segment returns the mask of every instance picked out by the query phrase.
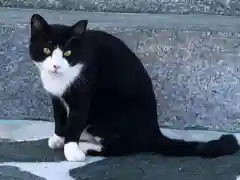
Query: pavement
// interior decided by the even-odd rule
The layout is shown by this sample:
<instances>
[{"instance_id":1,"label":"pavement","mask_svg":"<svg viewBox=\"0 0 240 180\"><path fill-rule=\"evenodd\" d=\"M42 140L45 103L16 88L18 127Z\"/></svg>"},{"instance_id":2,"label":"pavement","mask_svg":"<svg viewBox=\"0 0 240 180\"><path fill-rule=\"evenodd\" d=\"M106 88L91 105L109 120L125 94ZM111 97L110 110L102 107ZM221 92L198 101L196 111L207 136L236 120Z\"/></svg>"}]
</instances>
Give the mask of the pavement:
<instances>
[{"instance_id":1,"label":"pavement","mask_svg":"<svg viewBox=\"0 0 240 180\"><path fill-rule=\"evenodd\" d=\"M214 179L223 180L235 180L240 174L240 152L235 155L222 157L214 159L207 159L187 157L178 158L164 157L160 155L146 154L140 154L131 156L107 158L99 157L88 157L85 162L66 162L62 150L54 151L47 146L47 138L52 136L54 124L52 122L21 120L0 120L0 179L7 180L12 178L28 180L83 180L97 180L101 179L108 180L151 180L155 179L166 180L210 180ZM169 137L179 139L205 141L215 139L226 133L220 132L197 130L178 130L165 128L161 128L163 134Z\"/></svg>"}]
</instances>

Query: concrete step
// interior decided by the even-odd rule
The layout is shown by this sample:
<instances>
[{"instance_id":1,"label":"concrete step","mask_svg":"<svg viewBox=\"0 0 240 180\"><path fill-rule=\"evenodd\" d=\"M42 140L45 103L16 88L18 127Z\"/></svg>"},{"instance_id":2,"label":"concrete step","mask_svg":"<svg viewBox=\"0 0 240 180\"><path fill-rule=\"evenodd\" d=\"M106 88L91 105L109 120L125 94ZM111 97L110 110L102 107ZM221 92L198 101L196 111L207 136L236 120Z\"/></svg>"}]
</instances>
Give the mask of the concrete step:
<instances>
[{"instance_id":1,"label":"concrete step","mask_svg":"<svg viewBox=\"0 0 240 180\"><path fill-rule=\"evenodd\" d=\"M14 120L2 120L0 123L0 153L0 170L1 174L0 176L2 180L14 179L35 180L64 180L85 179L91 177L87 179L114 179L118 180L127 179L137 180L143 177L140 169L144 169L144 180L158 179L159 176L165 179L175 179L176 176L178 180L193 179L205 180L222 179L235 180L239 173L239 153L229 156L220 157L215 159L205 159L194 157L164 157L160 155L144 154L144 153L134 156L114 158L94 157L88 156L85 162L66 162L63 152L63 150L53 151L47 145L47 138L51 136L53 132L54 126L53 122L32 121ZM165 128L161 128L163 134L171 138L183 139L187 141L207 141L219 138L224 132L199 131L193 130L174 130ZM235 135L240 136L237 132ZM114 171L118 168L118 172Z\"/></svg>"},{"instance_id":2,"label":"concrete step","mask_svg":"<svg viewBox=\"0 0 240 180\"><path fill-rule=\"evenodd\" d=\"M240 125L240 90L239 83L240 75L239 68L240 36L239 32L240 20L238 17L201 15L164 15L142 14L116 13L106 13L94 12L96 13L46 10L26 9L18 9L0 8L0 58L1 62L0 81L1 85L0 94L1 109L0 110L0 117L10 119L29 119L52 120L52 107L48 96L42 87L39 79L37 70L30 60L28 54L28 46L29 30L28 25L31 15L36 12L44 16L49 22L71 24L81 19L87 18L90 21L89 28L105 30L121 38L141 59L149 73L153 81L158 102L159 122L162 126L181 129L187 129L191 128L230 131L239 131Z\"/></svg>"},{"instance_id":3,"label":"concrete step","mask_svg":"<svg viewBox=\"0 0 240 180\"><path fill-rule=\"evenodd\" d=\"M72 10L91 11L114 12L119 12L130 13L128 12L137 13L165 13L188 14L198 13L228 15L239 16L240 12L240 2L236 0L193 0L189 1L183 0L110 0L112 1L104 0L91 0L93 1L85 0L43 0L39 1L31 0L26 0L22 1L16 0L0 0L0 6L5 7L31 8L57 9L61 10L65 9Z\"/></svg>"},{"instance_id":4,"label":"concrete step","mask_svg":"<svg viewBox=\"0 0 240 180\"><path fill-rule=\"evenodd\" d=\"M45 139L47 139L52 136L52 135L54 131L54 123L52 122L39 121L25 120L1 120L0 123L0 142L3 141L23 142L26 141L35 141ZM163 134L168 137L170 138L177 139L183 139L186 141L201 141L206 142L212 140L218 139L221 136L228 133L219 131L219 132L214 131L196 130L180 130L165 128L160 128ZM233 133L236 137L240 137L240 133ZM41 129L38 128L41 127ZM44 131L41 130L44 129Z\"/></svg>"}]
</instances>

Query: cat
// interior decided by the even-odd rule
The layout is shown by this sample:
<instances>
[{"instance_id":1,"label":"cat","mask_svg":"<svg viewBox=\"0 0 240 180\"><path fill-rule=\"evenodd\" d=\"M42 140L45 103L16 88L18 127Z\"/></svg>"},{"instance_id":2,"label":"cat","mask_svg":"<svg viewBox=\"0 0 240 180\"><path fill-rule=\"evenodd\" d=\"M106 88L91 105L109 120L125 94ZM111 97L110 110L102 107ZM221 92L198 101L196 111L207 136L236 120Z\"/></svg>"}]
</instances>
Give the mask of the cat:
<instances>
[{"instance_id":1,"label":"cat","mask_svg":"<svg viewBox=\"0 0 240 180\"><path fill-rule=\"evenodd\" d=\"M31 26L31 30L29 42L29 52L31 59L39 69L41 79L44 89L51 95L55 122L55 128L53 136L49 138L48 143L49 147L53 149L63 148L64 154L68 161L84 161L87 155L108 157L109 156L122 156L140 153L156 153L167 156L197 156L207 158L213 158L221 156L233 154L239 150L238 139L232 134L222 135L219 139L206 142L188 142L183 140L171 139L163 135L159 128L157 117L157 104L151 78L138 57L127 46L123 41L107 32L98 30L91 30L87 28L88 20L81 20L72 26L60 24L49 24L40 14L33 14L30 21Z\"/></svg>"}]
</instances>

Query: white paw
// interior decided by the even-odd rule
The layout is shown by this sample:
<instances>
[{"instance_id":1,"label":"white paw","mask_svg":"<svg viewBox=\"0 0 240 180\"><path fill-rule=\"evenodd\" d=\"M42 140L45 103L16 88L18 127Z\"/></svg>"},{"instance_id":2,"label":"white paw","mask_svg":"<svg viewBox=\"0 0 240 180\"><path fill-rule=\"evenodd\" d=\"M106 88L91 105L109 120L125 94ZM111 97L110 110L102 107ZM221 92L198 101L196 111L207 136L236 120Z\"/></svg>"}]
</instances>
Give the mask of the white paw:
<instances>
[{"instance_id":1,"label":"white paw","mask_svg":"<svg viewBox=\"0 0 240 180\"><path fill-rule=\"evenodd\" d=\"M86 158L85 154L79 147L77 143L73 142L70 142L64 145L64 154L67 160L70 161L84 161Z\"/></svg>"},{"instance_id":2,"label":"white paw","mask_svg":"<svg viewBox=\"0 0 240 180\"><path fill-rule=\"evenodd\" d=\"M52 149L58 149L63 147L64 145L64 137L57 136L55 133L51 138L49 138L48 142L48 146Z\"/></svg>"},{"instance_id":3,"label":"white paw","mask_svg":"<svg viewBox=\"0 0 240 180\"><path fill-rule=\"evenodd\" d=\"M86 154L88 150L93 150L99 152L103 151L102 150L102 145L98 144L96 144L89 142L80 142L79 145L80 149Z\"/></svg>"}]
</instances>

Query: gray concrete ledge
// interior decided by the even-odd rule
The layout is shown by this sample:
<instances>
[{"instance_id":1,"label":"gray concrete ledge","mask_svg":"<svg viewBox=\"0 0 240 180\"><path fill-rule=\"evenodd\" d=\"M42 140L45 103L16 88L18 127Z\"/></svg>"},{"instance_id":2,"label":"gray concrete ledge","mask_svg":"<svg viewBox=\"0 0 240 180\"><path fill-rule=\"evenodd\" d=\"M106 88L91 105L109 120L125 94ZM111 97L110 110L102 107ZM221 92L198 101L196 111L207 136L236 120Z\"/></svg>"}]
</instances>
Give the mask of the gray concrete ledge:
<instances>
[{"instance_id":1,"label":"gray concrete ledge","mask_svg":"<svg viewBox=\"0 0 240 180\"><path fill-rule=\"evenodd\" d=\"M212 175L216 175L215 170L221 169L226 171L230 170L229 174L223 173L221 174L217 173L221 180L223 174L225 179L231 177L230 180L234 176L237 169L228 167L238 167L236 163L240 162L236 160L239 154L231 156L227 156L211 160L195 158L163 158L160 156L153 157L153 156L138 155L133 157L113 158L108 159L101 157L88 157L86 161L82 162L67 162L61 159L53 158L52 157L63 153L58 151L54 152L47 147L47 142L41 143L32 140L36 140L36 134L38 134L38 139L44 139L52 135L53 129L53 123L51 122L32 121L12 120L13 121L5 120L0 120L0 144L2 139L3 138L12 140L11 144L3 142L1 147L2 153L0 157L0 176L5 180L16 178L27 180L43 180L72 180L77 179L75 170L69 171L74 168L78 168L81 173L80 177L89 177L86 173L91 173L91 164L98 161L106 160L111 161L104 165L105 162L98 164L92 164L92 166L97 166L98 171L95 177L106 175L106 166L119 165L122 161L124 167L134 162L138 161L140 163L144 161L145 166L141 167L148 167L154 164L151 168L150 174L153 167L159 167L159 163L163 160L168 162L164 167L170 167L170 173L175 172L182 176L184 172L188 172L190 168L186 167L185 163L190 164L188 167L193 167L193 171L200 170L200 173L194 174L190 172L191 177L204 177L200 174L206 173L205 166L210 163L210 166L217 166L221 163L221 166L207 172L212 177ZM189 131L166 129L168 128L161 128L164 134L171 138L190 140L206 141L218 138L221 135L226 133L224 132L202 131L189 130ZM199 162L203 168L199 168L195 169L194 166ZM139 174L135 172L136 168L132 168L130 175ZM84 167L89 168L90 171L83 169L82 171L79 169ZM107 169L110 174L114 170ZM119 174L115 172L116 178L118 178ZM156 174L150 177L158 177ZM123 167L120 171L125 172ZM178 170L186 170L182 172ZM177 163L177 166L172 166ZM37 148L41 153L36 150ZM169 161L173 162L169 164ZM74 177L70 177L71 174ZM190 177L187 174L186 177ZM129 163L126 164L130 159Z\"/></svg>"},{"instance_id":2,"label":"gray concrete ledge","mask_svg":"<svg viewBox=\"0 0 240 180\"><path fill-rule=\"evenodd\" d=\"M17 141L17 142L30 141L45 139L51 137L54 131L54 122L33 121L29 120L0 120L0 143L2 139L6 140ZM170 138L179 139L183 139L187 141L207 141L217 139L222 135L228 133L221 131L216 131L194 130L181 130L165 128L160 128L163 134ZM240 133L234 133L235 135L240 137Z\"/></svg>"},{"instance_id":3,"label":"gray concrete ledge","mask_svg":"<svg viewBox=\"0 0 240 180\"><path fill-rule=\"evenodd\" d=\"M56 9L63 10L61 9L76 10L87 11L118 12L123 12L146 13L164 13L187 14L192 14L197 13L214 14L229 15L238 16L240 11L240 2L236 0L207 0L203 1L195 0L188 1L184 0L131 0L91 0L93 1L85 0L43 0L39 1L31 0L26 0L22 1L16 0L0 0L0 6L9 7L31 8L35 8Z\"/></svg>"},{"instance_id":4,"label":"gray concrete ledge","mask_svg":"<svg viewBox=\"0 0 240 180\"><path fill-rule=\"evenodd\" d=\"M218 30L220 28L227 30L234 27L236 28L240 28L240 18L238 17L225 16L193 15L185 15L163 14L150 14L118 13L114 13L94 12L96 13L86 12L59 10L58 11L52 10L34 9L4 8L0 8L0 22L5 26L21 25L25 25L29 24L30 17L35 13L38 13L44 16L49 22L53 23L57 23L72 24L76 22L81 19L89 19L89 28L145 28L149 29L170 28L192 29L196 28L201 30L205 28Z\"/></svg>"}]
</instances>

